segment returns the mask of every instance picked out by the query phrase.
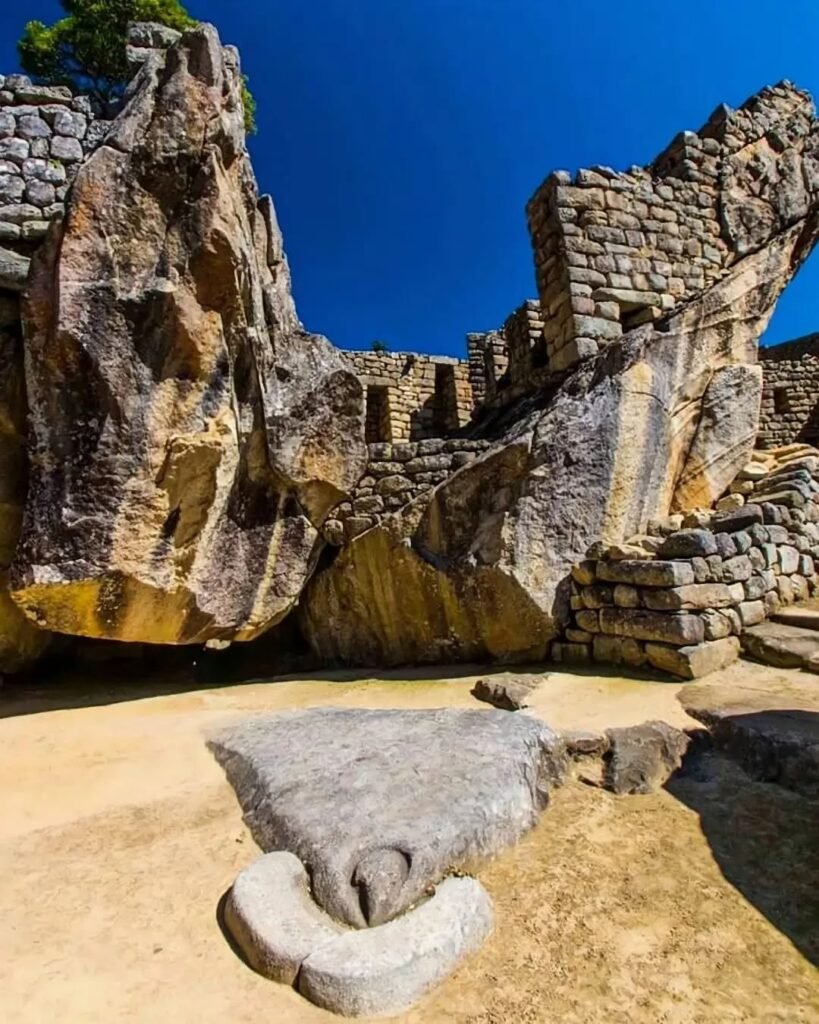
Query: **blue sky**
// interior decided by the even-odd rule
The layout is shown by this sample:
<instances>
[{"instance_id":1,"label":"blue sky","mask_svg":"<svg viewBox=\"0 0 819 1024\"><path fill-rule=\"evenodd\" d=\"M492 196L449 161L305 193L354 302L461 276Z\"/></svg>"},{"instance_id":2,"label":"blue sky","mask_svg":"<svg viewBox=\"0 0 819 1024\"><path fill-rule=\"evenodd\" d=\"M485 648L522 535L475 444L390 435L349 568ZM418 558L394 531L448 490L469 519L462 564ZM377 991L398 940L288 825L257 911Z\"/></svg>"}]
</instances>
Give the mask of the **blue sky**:
<instances>
[{"instance_id":1,"label":"blue sky","mask_svg":"<svg viewBox=\"0 0 819 1024\"><path fill-rule=\"evenodd\" d=\"M736 106L763 85L787 77L819 96L819 5L813 0L692 0L672 5L649 0L299 0L189 0L191 14L216 23L224 41L238 45L258 103L259 133L250 143L260 187L274 196L290 258L299 313L307 326L347 348L364 348L381 338L392 348L462 355L465 332L496 327L517 304L534 293L534 273L524 214L526 200L550 170L602 163L619 168L649 161L680 129L697 129L721 100ZM777 342L819 329L817 255L785 294L764 341ZM56 0L30 0L0 8L0 71L16 69L15 41L26 18L54 19L60 11Z\"/></svg>"}]
</instances>

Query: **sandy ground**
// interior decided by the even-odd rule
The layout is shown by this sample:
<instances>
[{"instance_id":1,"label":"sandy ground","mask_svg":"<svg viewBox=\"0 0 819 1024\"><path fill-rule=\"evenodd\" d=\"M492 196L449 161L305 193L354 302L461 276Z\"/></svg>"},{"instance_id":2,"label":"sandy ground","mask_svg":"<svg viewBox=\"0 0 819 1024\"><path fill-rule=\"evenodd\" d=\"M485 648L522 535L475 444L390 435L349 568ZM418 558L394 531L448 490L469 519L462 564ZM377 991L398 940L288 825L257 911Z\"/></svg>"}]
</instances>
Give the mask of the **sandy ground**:
<instances>
[{"instance_id":1,"label":"sandy ground","mask_svg":"<svg viewBox=\"0 0 819 1024\"><path fill-rule=\"evenodd\" d=\"M85 680L5 693L0 700L0 1019L4 1024L52 1022L273 1022L295 1024L337 1020L285 988L255 975L230 950L217 921L217 905L236 873L259 853L244 826L232 791L204 746L203 733L249 712L324 704L366 707L478 706L469 693L474 675L450 679L417 673L415 678L331 679L268 682L141 697L146 688L111 680L103 687ZM819 1022L819 915L819 833L815 807L776 786L749 783L739 770L717 760L697 778L683 778L654 796L617 798L575 780L560 790L538 826L524 841L479 872L495 903L497 922L493 937L438 989L398 1021L478 1024L635 1022L639 1024L725 1024L742 1021ZM691 725L677 700L680 685L555 672L538 695L534 711L558 728L601 727L656 718ZM742 663L720 674L718 682L785 687L798 675Z\"/></svg>"}]
</instances>

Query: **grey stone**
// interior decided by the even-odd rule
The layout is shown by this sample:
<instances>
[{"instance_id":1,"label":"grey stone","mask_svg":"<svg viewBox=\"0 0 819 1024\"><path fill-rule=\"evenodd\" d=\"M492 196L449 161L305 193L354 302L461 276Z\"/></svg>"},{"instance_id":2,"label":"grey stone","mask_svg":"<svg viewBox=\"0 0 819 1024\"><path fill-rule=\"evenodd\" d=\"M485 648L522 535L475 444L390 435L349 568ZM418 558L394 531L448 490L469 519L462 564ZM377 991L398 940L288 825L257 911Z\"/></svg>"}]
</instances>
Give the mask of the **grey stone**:
<instances>
[{"instance_id":1,"label":"grey stone","mask_svg":"<svg viewBox=\"0 0 819 1024\"><path fill-rule=\"evenodd\" d=\"M25 190L25 183L22 177L16 175L0 174L0 204L11 203L16 204L22 200ZM2 213L0 210L0 217Z\"/></svg>"},{"instance_id":2,"label":"grey stone","mask_svg":"<svg viewBox=\"0 0 819 1024\"><path fill-rule=\"evenodd\" d=\"M646 607L655 610L703 609L728 607L743 599L743 591L740 585L738 594L730 585L723 583L690 584L691 585L663 590L645 592L644 599Z\"/></svg>"},{"instance_id":3,"label":"grey stone","mask_svg":"<svg viewBox=\"0 0 819 1024\"><path fill-rule=\"evenodd\" d=\"M356 926L376 924L405 909L451 870L483 859L514 843L535 823L552 787L562 780L566 765L565 747L559 736L538 720L493 709L475 710L378 711L323 708L256 717L214 736L209 744L237 793L248 824L262 849L287 849L303 860L311 875L315 900L334 917ZM385 892L372 858L375 853L390 862ZM396 879L392 866L397 853L401 857L403 878Z\"/></svg>"},{"instance_id":4,"label":"grey stone","mask_svg":"<svg viewBox=\"0 0 819 1024\"><path fill-rule=\"evenodd\" d=\"M694 575L692 567L685 562L663 561L633 561L599 562L597 572L598 578L607 581L649 587L670 587L686 585L694 583Z\"/></svg>"},{"instance_id":5,"label":"grey stone","mask_svg":"<svg viewBox=\"0 0 819 1024\"><path fill-rule=\"evenodd\" d=\"M18 87L16 91L16 99L18 103L35 105L36 106L53 103L68 104L72 102L73 96L70 88L63 86L32 85L30 81L26 84Z\"/></svg>"},{"instance_id":6,"label":"grey stone","mask_svg":"<svg viewBox=\"0 0 819 1024\"><path fill-rule=\"evenodd\" d=\"M87 120L82 114L66 110L62 110L55 115L53 123L53 130L57 135L71 137L78 139L82 139L85 135L87 128Z\"/></svg>"},{"instance_id":7,"label":"grey stone","mask_svg":"<svg viewBox=\"0 0 819 1024\"><path fill-rule=\"evenodd\" d=\"M601 756L609 749L609 737L604 733L588 730L564 730L561 734L565 742L568 753L574 758L583 757L594 757Z\"/></svg>"},{"instance_id":8,"label":"grey stone","mask_svg":"<svg viewBox=\"0 0 819 1024\"><path fill-rule=\"evenodd\" d=\"M737 582L743 582L749 579L753 573L753 566L750 558L746 555L738 555L724 561L722 567L722 573L723 581L732 583Z\"/></svg>"},{"instance_id":9,"label":"grey stone","mask_svg":"<svg viewBox=\"0 0 819 1024\"><path fill-rule=\"evenodd\" d=\"M238 874L232 886L225 904L225 925L255 971L275 981L293 984L303 963L312 952L346 932L344 927L321 911L310 895L308 875L301 861L291 853L275 852L260 857Z\"/></svg>"},{"instance_id":10,"label":"grey stone","mask_svg":"<svg viewBox=\"0 0 819 1024\"><path fill-rule=\"evenodd\" d=\"M685 733L661 721L650 721L636 726L608 729L609 751L604 755L606 787L618 794L646 794L655 791L679 768L690 741Z\"/></svg>"},{"instance_id":11,"label":"grey stone","mask_svg":"<svg viewBox=\"0 0 819 1024\"><path fill-rule=\"evenodd\" d=\"M393 1015L409 1009L418 999L451 973L463 958L480 947L493 929L492 903L480 884L472 878L448 878L439 885L434 895L402 916L377 928L348 932L317 948L303 963L298 980L298 990L310 1001L336 1013L352 1017Z\"/></svg>"},{"instance_id":12,"label":"grey stone","mask_svg":"<svg viewBox=\"0 0 819 1024\"><path fill-rule=\"evenodd\" d=\"M712 519L712 528L715 533L725 532L732 533L745 530L754 524L763 522L763 513L759 505L750 503L734 510L718 513Z\"/></svg>"},{"instance_id":13,"label":"grey stone","mask_svg":"<svg viewBox=\"0 0 819 1024\"><path fill-rule=\"evenodd\" d=\"M653 667L683 679L696 679L723 668L735 661L739 655L740 645L736 636L726 636L718 639L711 639L695 645L677 647L655 643L646 643L646 656Z\"/></svg>"},{"instance_id":14,"label":"grey stone","mask_svg":"<svg viewBox=\"0 0 819 1024\"><path fill-rule=\"evenodd\" d=\"M8 160L20 164L29 156L29 143L25 139L14 137L0 139L0 159Z\"/></svg>"},{"instance_id":15,"label":"grey stone","mask_svg":"<svg viewBox=\"0 0 819 1024\"><path fill-rule=\"evenodd\" d=\"M682 646L700 643L704 638L704 628L702 622L697 616L684 613L674 613L670 614L639 609L603 608L599 613L601 631L606 634L629 637L640 640L657 641Z\"/></svg>"},{"instance_id":16,"label":"grey stone","mask_svg":"<svg viewBox=\"0 0 819 1024\"><path fill-rule=\"evenodd\" d=\"M17 121L17 135L22 138L29 140L36 138L47 138L51 136L52 132L46 121L37 115L32 114L19 117Z\"/></svg>"},{"instance_id":17,"label":"grey stone","mask_svg":"<svg viewBox=\"0 0 819 1024\"><path fill-rule=\"evenodd\" d=\"M26 202L42 207L46 207L55 202L55 191L54 186L46 182L33 180L28 183L25 188L25 198Z\"/></svg>"},{"instance_id":18,"label":"grey stone","mask_svg":"<svg viewBox=\"0 0 819 1024\"><path fill-rule=\"evenodd\" d=\"M50 148L51 155L56 159L66 162L78 161L83 159L83 150L79 141L75 138L64 136L54 136L51 141Z\"/></svg>"},{"instance_id":19,"label":"grey stone","mask_svg":"<svg viewBox=\"0 0 819 1024\"><path fill-rule=\"evenodd\" d=\"M778 548L779 563L781 572L786 575L790 575L797 572L799 567L799 553L796 548L788 545L783 545Z\"/></svg>"},{"instance_id":20,"label":"grey stone","mask_svg":"<svg viewBox=\"0 0 819 1024\"><path fill-rule=\"evenodd\" d=\"M0 288L19 292L23 290L27 282L30 264L30 260L10 250L0 247Z\"/></svg>"},{"instance_id":21,"label":"grey stone","mask_svg":"<svg viewBox=\"0 0 819 1024\"><path fill-rule=\"evenodd\" d=\"M34 180L57 185L63 184L66 180L66 170L61 164L44 159L30 158L23 162L22 168L23 176L27 181Z\"/></svg>"},{"instance_id":22,"label":"grey stone","mask_svg":"<svg viewBox=\"0 0 819 1024\"><path fill-rule=\"evenodd\" d=\"M471 692L477 699L493 705L502 710L514 711L527 707L533 693L543 680L543 676L528 676L503 674L499 676L491 676L482 678L477 681Z\"/></svg>"},{"instance_id":23,"label":"grey stone","mask_svg":"<svg viewBox=\"0 0 819 1024\"><path fill-rule=\"evenodd\" d=\"M705 557L718 552L717 542L714 534L707 530L700 529L680 530L668 536L664 541L658 552L658 557L664 559L687 558L695 556Z\"/></svg>"},{"instance_id":24,"label":"grey stone","mask_svg":"<svg viewBox=\"0 0 819 1024\"><path fill-rule=\"evenodd\" d=\"M799 793L810 800L819 799L819 715L816 711L795 707L760 707L755 699L743 704L741 692L722 703L719 692L713 693L706 691L692 695L685 703L687 712L710 729L713 745L741 764L746 773L753 778L780 785Z\"/></svg>"}]
</instances>

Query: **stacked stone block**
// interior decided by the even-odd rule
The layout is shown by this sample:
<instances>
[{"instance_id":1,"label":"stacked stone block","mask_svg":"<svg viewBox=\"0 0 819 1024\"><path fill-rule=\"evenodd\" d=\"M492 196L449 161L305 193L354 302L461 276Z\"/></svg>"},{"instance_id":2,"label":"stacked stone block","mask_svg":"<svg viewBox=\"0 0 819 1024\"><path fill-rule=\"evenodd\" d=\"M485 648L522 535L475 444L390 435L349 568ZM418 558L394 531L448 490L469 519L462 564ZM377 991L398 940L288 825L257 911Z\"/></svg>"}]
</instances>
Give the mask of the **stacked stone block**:
<instances>
[{"instance_id":1,"label":"stacked stone block","mask_svg":"<svg viewBox=\"0 0 819 1024\"><path fill-rule=\"evenodd\" d=\"M473 403L475 410L484 407L491 407L496 398L500 384L506 373L508 365L507 342L502 329L486 332L474 332L466 335L467 343L469 377L473 393Z\"/></svg>"},{"instance_id":2,"label":"stacked stone block","mask_svg":"<svg viewBox=\"0 0 819 1024\"><path fill-rule=\"evenodd\" d=\"M51 220L63 213L66 192L82 161L100 144L108 129L110 122L97 118L89 97L76 95L66 87L36 86L24 75L0 75L0 245L25 252L42 239Z\"/></svg>"},{"instance_id":3,"label":"stacked stone block","mask_svg":"<svg viewBox=\"0 0 819 1024\"><path fill-rule=\"evenodd\" d=\"M543 337L543 318L538 300L532 299L526 301L508 317L501 330L506 342L509 381L513 385L530 383L532 371L536 367L545 365L547 358Z\"/></svg>"},{"instance_id":4,"label":"stacked stone block","mask_svg":"<svg viewBox=\"0 0 819 1024\"><path fill-rule=\"evenodd\" d=\"M763 367L763 389L757 445L763 449L769 449L799 441L815 444L819 441L819 334L814 334L791 342L760 350L759 356Z\"/></svg>"},{"instance_id":5,"label":"stacked stone block","mask_svg":"<svg viewBox=\"0 0 819 1024\"><path fill-rule=\"evenodd\" d=\"M473 396L468 363L457 359L419 355L411 353L365 352L345 352L362 384L367 398L368 441L400 442L440 436L456 431L467 424L472 412Z\"/></svg>"},{"instance_id":6,"label":"stacked stone block","mask_svg":"<svg viewBox=\"0 0 819 1024\"><path fill-rule=\"evenodd\" d=\"M775 153L796 145L809 130L813 112L810 97L786 83L764 91L736 112L722 105L699 133L684 132L647 168L634 167L624 174L603 166L580 171L573 177L562 170L549 176L527 206L550 368L555 372L571 367L641 323L655 322L689 298L714 284L735 260L753 247L754 233L732 207L759 206L760 223L769 216L768 200L775 191L776 175L766 164L775 164ZM759 164L765 185L772 187L764 202L741 193L759 188L748 168ZM762 142L766 148L757 153L753 147ZM791 211L778 211L786 222Z\"/></svg>"},{"instance_id":7,"label":"stacked stone block","mask_svg":"<svg viewBox=\"0 0 819 1024\"><path fill-rule=\"evenodd\" d=\"M428 492L489 447L489 441L457 439L428 439L413 443L382 443L369 445L369 462L366 472L349 500L336 507L325 525L325 537L330 543L341 545L381 522L383 516L397 510Z\"/></svg>"},{"instance_id":8,"label":"stacked stone block","mask_svg":"<svg viewBox=\"0 0 819 1024\"><path fill-rule=\"evenodd\" d=\"M553 645L553 658L565 662L601 662L634 667L648 666L684 678L700 677L733 661L739 653L739 634L775 613L781 606L806 599L819 588L819 452L790 461L750 483L748 500L735 494L715 513L695 512L649 526L652 533L629 544L591 550L589 559L573 568L571 586L572 621L563 638Z\"/></svg>"}]
</instances>

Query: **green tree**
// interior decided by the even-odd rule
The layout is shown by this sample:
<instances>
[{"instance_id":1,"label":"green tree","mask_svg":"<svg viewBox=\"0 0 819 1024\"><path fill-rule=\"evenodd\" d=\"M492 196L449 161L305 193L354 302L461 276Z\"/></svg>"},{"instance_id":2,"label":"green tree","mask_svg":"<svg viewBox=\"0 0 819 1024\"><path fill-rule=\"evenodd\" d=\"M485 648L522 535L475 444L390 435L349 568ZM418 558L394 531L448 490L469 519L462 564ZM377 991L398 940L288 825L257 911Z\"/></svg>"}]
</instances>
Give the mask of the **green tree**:
<instances>
[{"instance_id":1,"label":"green tree","mask_svg":"<svg viewBox=\"0 0 819 1024\"><path fill-rule=\"evenodd\" d=\"M381 340L374 340L371 345L371 351L381 354L389 352L389 346L385 341Z\"/></svg>"},{"instance_id":2,"label":"green tree","mask_svg":"<svg viewBox=\"0 0 819 1024\"><path fill-rule=\"evenodd\" d=\"M28 22L17 45L21 67L42 83L69 85L105 103L120 96L132 73L126 59L127 24L132 21L153 21L181 31L197 24L179 0L59 0L67 15L49 26L37 20ZM247 130L255 131L255 103L244 80L242 94Z\"/></svg>"}]
</instances>

